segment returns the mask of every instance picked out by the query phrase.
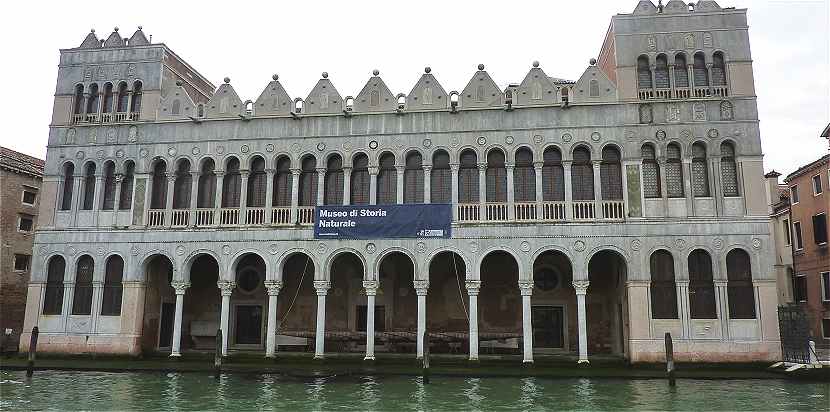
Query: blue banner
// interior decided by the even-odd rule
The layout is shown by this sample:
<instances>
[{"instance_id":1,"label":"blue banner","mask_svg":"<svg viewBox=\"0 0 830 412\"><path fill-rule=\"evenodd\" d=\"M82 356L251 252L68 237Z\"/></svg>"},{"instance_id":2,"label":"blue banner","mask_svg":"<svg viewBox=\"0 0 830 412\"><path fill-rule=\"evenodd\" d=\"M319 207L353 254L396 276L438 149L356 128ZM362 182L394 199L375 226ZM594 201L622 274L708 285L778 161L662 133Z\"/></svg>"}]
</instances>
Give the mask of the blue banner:
<instances>
[{"instance_id":1,"label":"blue banner","mask_svg":"<svg viewBox=\"0 0 830 412\"><path fill-rule=\"evenodd\" d=\"M395 238L451 238L452 207L450 204L397 204L393 205L322 206L315 207L314 233L315 239L372 239Z\"/></svg>"}]
</instances>

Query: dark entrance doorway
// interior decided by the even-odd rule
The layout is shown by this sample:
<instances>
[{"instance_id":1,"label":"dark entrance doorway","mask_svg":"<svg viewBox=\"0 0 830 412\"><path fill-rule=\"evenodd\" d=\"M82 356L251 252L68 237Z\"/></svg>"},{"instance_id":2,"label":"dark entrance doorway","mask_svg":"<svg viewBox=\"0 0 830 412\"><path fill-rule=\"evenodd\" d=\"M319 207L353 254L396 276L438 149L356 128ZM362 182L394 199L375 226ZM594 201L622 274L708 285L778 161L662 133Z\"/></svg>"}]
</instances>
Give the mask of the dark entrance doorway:
<instances>
[{"instance_id":1,"label":"dark entrance doorway","mask_svg":"<svg viewBox=\"0 0 830 412\"><path fill-rule=\"evenodd\" d=\"M532 306L532 311L533 339L534 347L541 348L564 348L563 330L564 322L564 311L562 306Z\"/></svg>"},{"instance_id":2,"label":"dark entrance doorway","mask_svg":"<svg viewBox=\"0 0 830 412\"><path fill-rule=\"evenodd\" d=\"M162 302L158 348L168 348L172 346L172 340L175 312L175 303L171 302Z\"/></svg>"},{"instance_id":3,"label":"dark entrance doorway","mask_svg":"<svg viewBox=\"0 0 830 412\"><path fill-rule=\"evenodd\" d=\"M236 305L235 339L236 344L261 344L262 324L262 306L258 305Z\"/></svg>"},{"instance_id":4,"label":"dark entrance doorway","mask_svg":"<svg viewBox=\"0 0 830 412\"><path fill-rule=\"evenodd\" d=\"M356 330L362 332L366 332L367 320L367 305L359 305L355 308L357 309ZM384 306L375 306L374 328L375 332L385 332L385 310Z\"/></svg>"}]
</instances>

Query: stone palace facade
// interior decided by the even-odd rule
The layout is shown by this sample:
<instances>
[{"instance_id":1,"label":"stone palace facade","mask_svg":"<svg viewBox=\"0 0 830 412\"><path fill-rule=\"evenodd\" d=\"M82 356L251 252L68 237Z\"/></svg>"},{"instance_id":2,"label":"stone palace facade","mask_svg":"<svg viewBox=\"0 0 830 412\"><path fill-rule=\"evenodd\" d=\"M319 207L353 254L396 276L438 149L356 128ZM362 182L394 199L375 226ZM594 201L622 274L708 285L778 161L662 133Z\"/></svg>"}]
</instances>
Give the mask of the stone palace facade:
<instances>
[{"instance_id":1,"label":"stone palace facade","mask_svg":"<svg viewBox=\"0 0 830 412\"><path fill-rule=\"evenodd\" d=\"M676 359L684 361L768 361L780 357L776 312L777 294L764 188L761 145L746 10L720 7L715 1L653 3L640 0L633 13L613 16L602 49L576 82L549 77L536 61L522 81L502 90L481 64L461 91L445 89L428 67L408 93L392 93L376 71L356 96L342 96L326 72L305 98L288 96L276 75L256 100L242 100L227 79L217 88L164 44L149 42L140 28L128 39L115 32L100 41L92 31L79 46L61 52L21 349L26 351L32 326L40 327L39 350L69 353L168 353L175 356L213 348L218 328L223 331L223 352L260 351L270 358L285 350L306 350L321 358L328 352L364 352L367 359L393 351L421 356L426 332L433 352L520 354L531 363L535 354L572 353L585 363L595 354L616 354L633 362L662 361L665 332L673 336ZM313 235L314 205L377 205L400 203L449 203L454 211L451 239L316 240Z\"/></svg>"}]
</instances>

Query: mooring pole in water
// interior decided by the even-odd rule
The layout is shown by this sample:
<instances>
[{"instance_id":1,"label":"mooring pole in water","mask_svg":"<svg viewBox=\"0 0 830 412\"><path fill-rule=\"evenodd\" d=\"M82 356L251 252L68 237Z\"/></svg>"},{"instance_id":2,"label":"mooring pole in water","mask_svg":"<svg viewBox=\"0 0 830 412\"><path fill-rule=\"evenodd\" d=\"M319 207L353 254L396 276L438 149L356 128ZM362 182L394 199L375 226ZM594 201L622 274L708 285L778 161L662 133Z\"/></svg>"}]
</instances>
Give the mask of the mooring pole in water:
<instances>
[{"instance_id":1,"label":"mooring pole in water","mask_svg":"<svg viewBox=\"0 0 830 412\"><path fill-rule=\"evenodd\" d=\"M32 330L29 349L28 356L26 377L31 377L33 374L36 355L37 344L38 340L39 330L36 325Z\"/></svg>"},{"instance_id":2,"label":"mooring pole in water","mask_svg":"<svg viewBox=\"0 0 830 412\"><path fill-rule=\"evenodd\" d=\"M429 348L429 337L428 333L424 330L423 343L423 356L422 360L423 364L422 375L424 384L430 384L429 367L429 357L430 353Z\"/></svg>"},{"instance_id":3,"label":"mooring pole in water","mask_svg":"<svg viewBox=\"0 0 830 412\"><path fill-rule=\"evenodd\" d=\"M216 347L214 360L215 378L219 378L221 373L222 361L222 340L223 342L222 332L221 328L217 330L216 339Z\"/></svg>"},{"instance_id":4,"label":"mooring pole in water","mask_svg":"<svg viewBox=\"0 0 830 412\"><path fill-rule=\"evenodd\" d=\"M673 345L671 335L668 331L665 334L666 368L667 366L667 377L670 386L676 386L675 377L675 368L673 356Z\"/></svg>"}]
</instances>

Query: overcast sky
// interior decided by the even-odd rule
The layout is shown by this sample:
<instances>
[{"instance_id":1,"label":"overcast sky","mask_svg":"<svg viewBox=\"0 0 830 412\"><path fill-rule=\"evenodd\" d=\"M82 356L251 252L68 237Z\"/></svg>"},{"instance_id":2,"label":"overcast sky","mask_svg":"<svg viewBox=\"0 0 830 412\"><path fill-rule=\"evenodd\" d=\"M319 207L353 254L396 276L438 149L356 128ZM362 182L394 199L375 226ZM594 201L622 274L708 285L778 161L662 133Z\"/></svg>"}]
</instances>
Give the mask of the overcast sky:
<instances>
[{"instance_id":1,"label":"overcast sky","mask_svg":"<svg viewBox=\"0 0 830 412\"><path fill-rule=\"evenodd\" d=\"M256 99L275 72L291 96L304 98L325 70L342 95L356 95L376 68L393 93L408 93L428 64L446 90L461 90L481 62L500 86L521 81L536 59L549 76L577 80L592 57L596 57L613 14L632 12L637 0L544 1L536 2L513 0L490 4L480 1L336 1L332 2L274 1L200 2L198 8L186 1L143 1L136 3L62 1L47 5L38 1L12 1L4 3L0 31L5 55L0 71L4 84L0 107L0 145L44 158L60 49L77 47L92 27L100 38L106 38L117 25L123 37L129 37L139 24L154 41L165 43L217 86L228 76L242 99ZM830 0L777 1L773 0L720 0L721 7L749 8L750 35L766 170L775 169L785 174L827 152L827 142L818 135L830 120Z\"/></svg>"}]
</instances>

